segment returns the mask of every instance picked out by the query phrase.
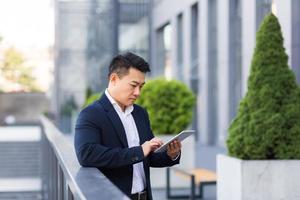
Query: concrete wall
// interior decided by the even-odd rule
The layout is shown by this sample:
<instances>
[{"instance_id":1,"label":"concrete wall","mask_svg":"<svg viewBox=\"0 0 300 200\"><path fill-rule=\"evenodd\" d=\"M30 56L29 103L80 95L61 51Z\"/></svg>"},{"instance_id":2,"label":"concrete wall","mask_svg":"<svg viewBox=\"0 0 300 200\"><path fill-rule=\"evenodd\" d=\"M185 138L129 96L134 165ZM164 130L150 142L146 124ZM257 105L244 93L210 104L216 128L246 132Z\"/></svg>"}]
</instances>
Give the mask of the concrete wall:
<instances>
[{"instance_id":1,"label":"concrete wall","mask_svg":"<svg viewBox=\"0 0 300 200\"><path fill-rule=\"evenodd\" d=\"M5 123L4 122L6 117L10 115L14 116L16 124L17 123L22 123L38 121L39 117L43 112L48 111L49 105L49 101L46 97L45 93L0 93L0 125Z\"/></svg>"}]
</instances>

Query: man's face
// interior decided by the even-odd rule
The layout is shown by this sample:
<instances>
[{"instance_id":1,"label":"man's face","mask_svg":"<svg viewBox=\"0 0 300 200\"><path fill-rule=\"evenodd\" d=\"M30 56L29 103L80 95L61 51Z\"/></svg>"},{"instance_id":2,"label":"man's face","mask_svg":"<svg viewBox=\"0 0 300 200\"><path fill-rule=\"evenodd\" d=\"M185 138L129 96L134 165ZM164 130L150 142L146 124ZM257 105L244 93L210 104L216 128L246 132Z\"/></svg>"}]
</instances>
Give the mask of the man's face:
<instances>
[{"instance_id":1,"label":"man's face","mask_svg":"<svg viewBox=\"0 0 300 200\"><path fill-rule=\"evenodd\" d=\"M113 73L110 77L110 81L112 85L113 89L113 96L114 98L121 107L126 107L132 105L139 96L142 88L145 83L145 73L142 72L134 68L130 68L128 74L123 76L120 78L117 74Z\"/></svg>"}]
</instances>

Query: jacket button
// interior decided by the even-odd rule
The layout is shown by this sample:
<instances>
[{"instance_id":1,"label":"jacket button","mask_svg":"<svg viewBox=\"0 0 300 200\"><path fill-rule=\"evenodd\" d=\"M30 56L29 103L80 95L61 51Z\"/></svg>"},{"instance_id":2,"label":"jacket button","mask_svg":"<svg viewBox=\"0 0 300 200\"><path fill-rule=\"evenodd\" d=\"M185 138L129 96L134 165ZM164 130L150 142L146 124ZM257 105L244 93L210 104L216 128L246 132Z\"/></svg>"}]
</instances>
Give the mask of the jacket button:
<instances>
[{"instance_id":1,"label":"jacket button","mask_svg":"<svg viewBox=\"0 0 300 200\"><path fill-rule=\"evenodd\" d=\"M138 157L134 157L133 156L132 161L138 161Z\"/></svg>"}]
</instances>

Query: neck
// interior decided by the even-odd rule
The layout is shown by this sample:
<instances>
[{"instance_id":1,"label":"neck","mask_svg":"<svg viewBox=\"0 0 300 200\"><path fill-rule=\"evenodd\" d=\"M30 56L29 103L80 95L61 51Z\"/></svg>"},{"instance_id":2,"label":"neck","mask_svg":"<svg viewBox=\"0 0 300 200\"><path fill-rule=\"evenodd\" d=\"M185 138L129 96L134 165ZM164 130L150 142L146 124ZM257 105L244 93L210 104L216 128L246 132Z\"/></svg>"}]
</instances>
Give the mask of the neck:
<instances>
[{"instance_id":1,"label":"neck","mask_svg":"<svg viewBox=\"0 0 300 200\"><path fill-rule=\"evenodd\" d=\"M120 107L121 108L123 112L125 112L126 106L125 106L119 102L117 98L114 96L116 96L114 92L111 88L108 88L108 92L110 95L116 102Z\"/></svg>"}]
</instances>

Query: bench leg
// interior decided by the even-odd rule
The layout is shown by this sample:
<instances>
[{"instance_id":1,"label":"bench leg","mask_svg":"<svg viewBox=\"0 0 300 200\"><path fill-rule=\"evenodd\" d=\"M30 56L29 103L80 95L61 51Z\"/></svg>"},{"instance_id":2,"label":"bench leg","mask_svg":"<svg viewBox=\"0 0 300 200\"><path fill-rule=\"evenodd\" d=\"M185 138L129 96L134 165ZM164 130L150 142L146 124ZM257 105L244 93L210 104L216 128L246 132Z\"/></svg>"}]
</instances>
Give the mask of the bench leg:
<instances>
[{"instance_id":1,"label":"bench leg","mask_svg":"<svg viewBox=\"0 0 300 200\"><path fill-rule=\"evenodd\" d=\"M209 181L211 182L207 182L199 183L199 195L196 197L199 197L201 200L203 198L204 192L204 186L209 185L215 185L216 187L216 181Z\"/></svg>"},{"instance_id":2,"label":"bench leg","mask_svg":"<svg viewBox=\"0 0 300 200\"><path fill-rule=\"evenodd\" d=\"M191 191L190 198L191 200L195 200L195 196L196 198L195 193L195 186L196 188L195 183L195 176L193 175L191 175Z\"/></svg>"},{"instance_id":3,"label":"bench leg","mask_svg":"<svg viewBox=\"0 0 300 200\"><path fill-rule=\"evenodd\" d=\"M171 192L171 180L170 182L171 177L170 170L171 170L170 168L166 168L166 172L167 172L166 176L167 180L167 187L166 185L167 189L166 187L167 191L167 199L186 199L190 198L190 195L172 195Z\"/></svg>"},{"instance_id":4,"label":"bench leg","mask_svg":"<svg viewBox=\"0 0 300 200\"><path fill-rule=\"evenodd\" d=\"M170 168L168 168L166 169L167 173L166 172L167 180L167 197L168 199L171 198L171 193L170 189L171 191L170 184Z\"/></svg>"},{"instance_id":5,"label":"bench leg","mask_svg":"<svg viewBox=\"0 0 300 200\"><path fill-rule=\"evenodd\" d=\"M190 195L172 195L171 192L171 172L171 168L166 168L166 172L167 184L166 193L167 199L189 199L194 200L197 198L203 199L204 190L204 186L207 185L216 185L216 181L205 182L199 183L199 194L196 195L196 187L195 176L193 175L189 175L191 179L191 182Z\"/></svg>"},{"instance_id":6,"label":"bench leg","mask_svg":"<svg viewBox=\"0 0 300 200\"><path fill-rule=\"evenodd\" d=\"M199 198L202 198L203 196L203 189L204 185L200 183L199 186Z\"/></svg>"},{"instance_id":7,"label":"bench leg","mask_svg":"<svg viewBox=\"0 0 300 200\"><path fill-rule=\"evenodd\" d=\"M191 186L190 195L172 195L171 192L171 183L170 178L171 180L170 168L168 168L166 169L167 173L166 175L167 181L167 187L166 185L167 193L167 199L189 199L194 200L199 197L196 193L195 188L196 190L195 176L190 176L191 178Z\"/></svg>"}]
</instances>

